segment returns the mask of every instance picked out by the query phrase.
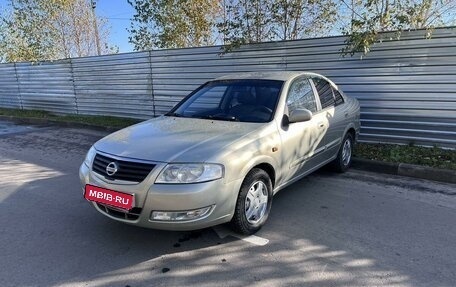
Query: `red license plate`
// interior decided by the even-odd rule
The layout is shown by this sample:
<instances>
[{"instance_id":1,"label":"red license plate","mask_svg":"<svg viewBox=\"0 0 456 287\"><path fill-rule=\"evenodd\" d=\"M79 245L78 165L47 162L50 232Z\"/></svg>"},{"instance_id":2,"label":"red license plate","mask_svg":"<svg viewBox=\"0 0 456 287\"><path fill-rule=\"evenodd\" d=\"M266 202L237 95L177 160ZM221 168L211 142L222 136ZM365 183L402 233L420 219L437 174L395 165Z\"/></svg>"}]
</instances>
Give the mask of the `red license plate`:
<instances>
[{"instance_id":1,"label":"red license plate","mask_svg":"<svg viewBox=\"0 0 456 287\"><path fill-rule=\"evenodd\" d=\"M86 185L85 188L84 198L88 200L109 205L127 210L132 209L133 203L133 195L123 193L91 185Z\"/></svg>"}]
</instances>

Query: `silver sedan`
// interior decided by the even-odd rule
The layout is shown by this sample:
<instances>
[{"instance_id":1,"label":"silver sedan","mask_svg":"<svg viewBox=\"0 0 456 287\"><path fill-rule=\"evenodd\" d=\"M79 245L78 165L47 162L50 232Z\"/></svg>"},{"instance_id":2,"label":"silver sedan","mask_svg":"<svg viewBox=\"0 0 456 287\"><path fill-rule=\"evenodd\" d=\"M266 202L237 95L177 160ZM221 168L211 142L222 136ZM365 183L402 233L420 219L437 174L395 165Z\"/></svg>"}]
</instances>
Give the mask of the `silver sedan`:
<instances>
[{"instance_id":1,"label":"silver sedan","mask_svg":"<svg viewBox=\"0 0 456 287\"><path fill-rule=\"evenodd\" d=\"M251 234L257 231L267 220L275 193L324 165L331 164L336 171L343 172L350 166L352 150L359 132L359 105L356 99L348 97L330 80L318 74L303 72L270 72L266 73L250 73L226 76L205 83L180 102L167 114L118 131L98 141L88 152L80 171L84 197L101 213L115 220L144 227L172 230L193 230L229 222L236 231L245 234Z\"/></svg>"}]
</instances>

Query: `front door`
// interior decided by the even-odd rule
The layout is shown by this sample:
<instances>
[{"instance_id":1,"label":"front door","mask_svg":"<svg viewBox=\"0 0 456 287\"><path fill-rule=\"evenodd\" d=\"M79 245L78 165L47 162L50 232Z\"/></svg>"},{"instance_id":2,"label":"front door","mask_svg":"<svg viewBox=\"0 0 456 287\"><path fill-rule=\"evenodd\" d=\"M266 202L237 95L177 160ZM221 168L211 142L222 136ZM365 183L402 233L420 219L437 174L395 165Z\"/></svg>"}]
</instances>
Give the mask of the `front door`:
<instances>
[{"instance_id":1,"label":"front door","mask_svg":"<svg viewBox=\"0 0 456 287\"><path fill-rule=\"evenodd\" d=\"M289 115L295 109L306 109L310 111L314 114L311 120L304 122L299 122L282 125L280 132L282 142L281 157L282 177L279 182L284 183L311 170L321 162L320 157L324 153L325 145L324 140L328 124L328 120L323 113L318 113L317 102L315 95L308 77L302 77L295 80L290 86L287 97L287 107Z\"/></svg>"}]
</instances>

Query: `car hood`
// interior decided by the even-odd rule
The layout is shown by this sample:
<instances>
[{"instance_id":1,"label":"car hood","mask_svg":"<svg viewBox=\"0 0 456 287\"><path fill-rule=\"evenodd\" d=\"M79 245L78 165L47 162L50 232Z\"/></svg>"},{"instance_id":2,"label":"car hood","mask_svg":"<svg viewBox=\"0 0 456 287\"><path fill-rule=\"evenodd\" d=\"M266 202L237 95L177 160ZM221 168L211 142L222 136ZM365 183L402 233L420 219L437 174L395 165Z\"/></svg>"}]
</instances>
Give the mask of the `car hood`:
<instances>
[{"instance_id":1,"label":"car hood","mask_svg":"<svg viewBox=\"0 0 456 287\"><path fill-rule=\"evenodd\" d=\"M246 123L200 119L169 117L163 116L158 118L152 119L121 130L107 136L96 143L95 148L99 151L118 156L144 160L167 162L204 162L214 157L221 152L223 148L230 145L241 138L246 136L258 130L264 124L254 123Z\"/></svg>"}]
</instances>

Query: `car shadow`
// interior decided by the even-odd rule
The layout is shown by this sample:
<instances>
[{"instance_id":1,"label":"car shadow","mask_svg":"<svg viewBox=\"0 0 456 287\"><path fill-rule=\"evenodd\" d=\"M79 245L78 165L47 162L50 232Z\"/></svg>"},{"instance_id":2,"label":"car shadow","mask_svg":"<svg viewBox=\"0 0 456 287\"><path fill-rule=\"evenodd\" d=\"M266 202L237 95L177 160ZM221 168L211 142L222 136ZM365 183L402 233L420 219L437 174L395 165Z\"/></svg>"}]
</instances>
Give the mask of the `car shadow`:
<instances>
[{"instance_id":1,"label":"car shadow","mask_svg":"<svg viewBox=\"0 0 456 287\"><path fill-rule=\"evenodd\" d=\"M281 191L277 197L270 221L257 235L268 237L271 242L265 246L255 246L233 237L219 238L212 229L189 232L176 232L145 229L113 221L100 214L83 199L76 172L37 180L17 187L2 203L2 241L7 243L2 253L10 264L1 271L5 286L70 286L74 285L107 286L168 286L185 285L212 286L222 281L225 285L236 286L243 285L247 282L262 282L268 286L300 285L307 282L312 286L350 286L367 280L371 277L384 276L389 271L386 282L405 283L408 277L391 270L383 270L375 265L375 260L353 254L348 250L332 250L318 242L318 236L293 232L284 222L283 218L290 218L307 214L295 214L296 210L284 208L283 201L288 202L292 196L296 202L311 202L308 191L312 188L307 178L298 183L301 195L296 198L296 186ZM343 273L342 277L332 280L330 275L335 272ZM313 278L317 268L322 275ZM352 273L365 275L355 278L351 277ZM7 274L22 274L11 279ZM296 247L303 244L308 248L304 250ZM394 286L386 283L381 286Z\"/></svg>"}]
</instances>

